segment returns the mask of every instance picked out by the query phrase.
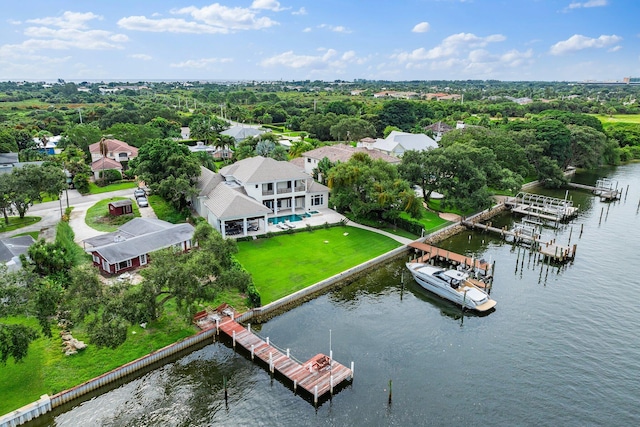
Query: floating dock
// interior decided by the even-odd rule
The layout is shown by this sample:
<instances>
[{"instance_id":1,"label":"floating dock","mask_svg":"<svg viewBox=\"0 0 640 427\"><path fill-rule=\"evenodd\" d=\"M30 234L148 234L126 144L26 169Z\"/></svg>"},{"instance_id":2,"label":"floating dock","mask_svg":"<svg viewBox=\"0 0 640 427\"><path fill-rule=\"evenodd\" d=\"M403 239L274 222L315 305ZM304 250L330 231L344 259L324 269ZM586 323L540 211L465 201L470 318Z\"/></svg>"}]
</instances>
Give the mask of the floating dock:
<instances>
[{"instance_id":1,"label":"floating dock","mask_svg":"<svg viewBox=\"0 0 640 427\"><path fill-rule=\"evenodd\" d=\"M246 328L235 320L235 313L229 308L220 309L198 312L194 318L194 323L202 329L216 328L218 334L221 332L232 340L234 350L238 344L250 354L251 360L260 361L267 365L270 372L280 374L291 382L294 392L303 389L313 400L314 404L328 395L333 395L335 389L341 388L346 383L352 382L354 369L353 361L350 369L332 359L332 355L318 354L305 362L299 362L290 355L289 349L283 352L270 343L267 337L265 341L250 330L250 325Z\"/></svg>"},{"instance_id":2,"label":"floating dock","mask_svg":"<svg viewBox=\"0 0 640 427\"><path fill-rule=\"evenodd\" d=\"M514 197L510 197L505 200L505 206L514 213L529 217L533 217L550 221L557 223L567 221L576 216L578 212L578 208L574 207L572 200L554 198L542 195L520 192Z\"/></svg>"},{"instance_id":3,"label":"floating dock","mask_svg":"<svg viewBox=\"0 0 640 427\"><path fill-rule=\"evenodd\" d=\"M607 178L597 180L596 186L592 186L574 183L568 183L568 186L579 189L583 189L591 192L599 197L601 201L611 201L620 200L622 193L622 189L618 189L618 182Z\"/></svg>"}]
</instances>

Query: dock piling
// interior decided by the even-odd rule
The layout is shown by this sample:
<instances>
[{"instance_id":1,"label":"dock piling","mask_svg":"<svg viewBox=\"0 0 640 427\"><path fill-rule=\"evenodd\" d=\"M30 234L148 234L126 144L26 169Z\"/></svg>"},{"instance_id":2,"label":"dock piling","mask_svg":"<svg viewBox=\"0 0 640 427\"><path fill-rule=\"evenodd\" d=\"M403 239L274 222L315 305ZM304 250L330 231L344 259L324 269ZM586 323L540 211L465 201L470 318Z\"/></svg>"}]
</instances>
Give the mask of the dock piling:
<instances>
[{"instance_id":1,"label":"dock piling","mask_svg":"<svg viewBox=\"0 0 640 427\"><path fill-rule=\"evenodd\" d=\"M392 403L392 381L390 378L389 383L389 387L388 404L391 405Z\"/></svg>"},{"instance_id":2,"label":"dock piling","mask_svg":"<svg viewBox=\"0 0 640 427\"><path fill-rule=\"evenodd\" d=\"M251 347L251 360L254 360L254 351L255 345L252 344Z\"/></svg>"},{"instance_id":3,"label":"dock piling","mask_svg":"<svg viewBox=\"0 0 640 427\"><path fill-rule=\"evenodd\" d=\"M232 333L233 346L234 350L236 346L236 334L235 329Z\"/></svg>"}]
</instances>

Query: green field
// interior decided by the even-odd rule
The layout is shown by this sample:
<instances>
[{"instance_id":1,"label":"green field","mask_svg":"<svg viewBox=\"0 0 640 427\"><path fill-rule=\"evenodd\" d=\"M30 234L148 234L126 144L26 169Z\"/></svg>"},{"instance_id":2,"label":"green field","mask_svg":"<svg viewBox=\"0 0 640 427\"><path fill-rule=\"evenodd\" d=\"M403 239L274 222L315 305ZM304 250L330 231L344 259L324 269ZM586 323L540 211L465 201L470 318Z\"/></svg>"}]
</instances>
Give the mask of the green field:
<instances>
[{"instance_id":1,"label":"green field","mask_svg":"<svg viewBox=\"0 0 640 427\"><path fill-rule=\"evenodd\" d=\"M629 123L640 124L640 114L630 115L624 114L626 115L620 114L610 116L608 115L594 114L590 114L593 116L598 118L603 124L616 123Z\"/></svg>"},{"instance_id":2,"label":"green field","mask_svg":"<svg viewBox=\"0 0 640 427\"><path fill-rule=\"evenodd\" d=\"M261 296L263 305L267 304L380 255L400 246L398 242L377 233L349 226L339 226L330 228L254 240L238 242L239 252L236 256L245 269L251 273L255 284Z\"/></svg>"},{"instance_id":3,"label":"green field","mask_svg":"<svg viewBox=\"0 0 640 427\"><path fill-rule=\"evenodd\" d=\"M133 189L138 186L137 182L133 181L122 181L102 187L97 186L95 183L91 182L89 185L89 194L99 194L107 192L116 191L126 189Z\"/></svg>"}]
</instances>

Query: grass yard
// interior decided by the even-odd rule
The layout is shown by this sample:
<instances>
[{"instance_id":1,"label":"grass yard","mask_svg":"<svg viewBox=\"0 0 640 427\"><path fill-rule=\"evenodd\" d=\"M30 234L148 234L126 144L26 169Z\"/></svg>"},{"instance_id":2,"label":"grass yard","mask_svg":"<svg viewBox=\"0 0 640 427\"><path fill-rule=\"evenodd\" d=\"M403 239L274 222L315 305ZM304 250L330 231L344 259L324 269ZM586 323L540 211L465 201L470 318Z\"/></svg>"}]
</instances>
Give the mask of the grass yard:
<instances>
[{"instance_id":1,"label":"grass yard","mask_svg":"<svg viewBox=\"0 0 640 427\"><path fill-rule=\"evenodd\" d=\"M157 195L148 196L149 206L153 208L154 213L156 214L157 218L174 224L182 223L186 222L187 218L185 214L178 211L168 202L161 197Z\"/></svg>"},{"instance_id":2,"label":"grass yard","mask_svg":"<svg viewBox=\"0 0 640 427\"><path fill-rule=\"evenodd\" d=\"M263 305L267 304L398 247L399 243L383 235L353 227L341 226L317 230L248 241L238 242L239 252L236 257L246 270L252 274L254 282L261 296Z\"/></svg>"},{"instance_id":3,"label":"grass yard","mask_svg":"<svg viewBox=\"0 0 640 427\"><path fill-rule=\"evenodd\" d=\"M89 184L89 194L99 194L107 192L122 190L127 189L133 189L138 186L137 182L133 181L122 181L102 187L97 186L95 183L91 182Z\"/></svg>"},{"instance_id":4,"label":"grass yard","mask_svg":"<svg viewBox=\"0 0 640 427\"><path fill-rule=\"evenodd\" d=\"M117 216L113 216L109 214L108 205L111 202L119 200L126 200L126 197L112 197L114 198L105 199L98 202L88 209L85 218L85 223L92 228L99 231L108 232L114 232L123 224L136 217L140 217L139 209L135 201L132 201L133 214L128 214Z\"/></svg>"},{"instance_id":5,"label":"grass yard","mask_svg":"<svg viewBox=\"0 0 640 427\"><path fill-rule=\"evenodd\" d=\"M600 122L604 124L613 123L631 123L640 124L640 114L617 114L610 116L609 115L591 114L593 116L597 118Z\"/></svg>"},{"instance_id":6,"label":"grass yard","mask_svg":"<svg viewBox=\"0 0 640 427\"><path fill-rule=\"evenodd\" d=\"M78 331L72 331L73 336L88 343L89 347L84 351L72 356L65 356L62 352L61 339L55 328L51 339L42 336L31 344L28 355L22 362L17 364L11 359L4 365L0 364L0 415L10 412L38 399L43 394L52 394L65 390L177 341L197 332L194 326L188 324L176 314L175 307L168 307L163 316L158 321L149 323L146 329L136 326L130 328L126 342L116 349L103 348L99 349L90 343L85 335ZM37 322L34 318L3 318L3 322L25 324L39 329Z\"/></svg>"},{"instance_id":7,"label":"grass yard","mask_svg":"<svg viewBox=\"0 0 640 427\"><path fill-rule=\"evenodd\" d=\"M42 217L30 216L25 216L24 218L14 217L8 217L9 224L5 224L4 218L0 218L0 233L5 232L11 231L25 227L36 223L40 221Z\"/></svg>"}]
</instances>

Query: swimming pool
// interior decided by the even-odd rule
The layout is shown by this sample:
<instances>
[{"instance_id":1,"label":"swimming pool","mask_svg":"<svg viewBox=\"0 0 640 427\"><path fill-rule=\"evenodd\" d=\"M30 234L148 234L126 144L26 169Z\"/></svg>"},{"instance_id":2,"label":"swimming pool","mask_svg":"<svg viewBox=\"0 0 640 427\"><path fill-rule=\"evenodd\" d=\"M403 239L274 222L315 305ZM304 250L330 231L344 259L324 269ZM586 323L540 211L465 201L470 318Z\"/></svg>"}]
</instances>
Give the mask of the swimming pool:
<instances>
[{"instance_id":1,"label":"swimming pool","mask_svg":"<svg viewBox=\"0 0 640 427\"><path fill-rule=\"evenodd\" d=\"M309 217L310 215L306 213L299 215L295 214L275 217L268 220L269 224L275 224L282 223L287 221L294 222L300 221L305 217Z\"/></svg>"}]
</instances>

